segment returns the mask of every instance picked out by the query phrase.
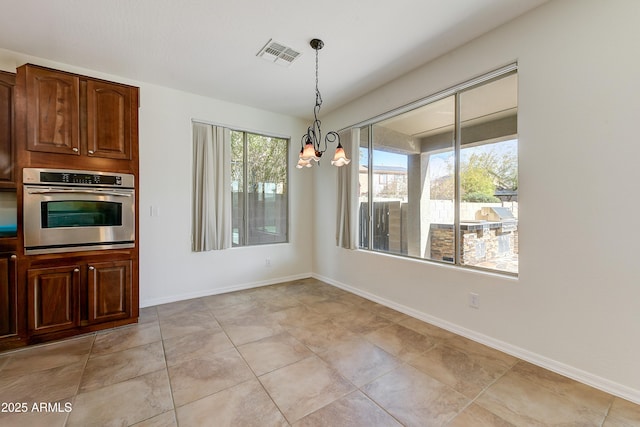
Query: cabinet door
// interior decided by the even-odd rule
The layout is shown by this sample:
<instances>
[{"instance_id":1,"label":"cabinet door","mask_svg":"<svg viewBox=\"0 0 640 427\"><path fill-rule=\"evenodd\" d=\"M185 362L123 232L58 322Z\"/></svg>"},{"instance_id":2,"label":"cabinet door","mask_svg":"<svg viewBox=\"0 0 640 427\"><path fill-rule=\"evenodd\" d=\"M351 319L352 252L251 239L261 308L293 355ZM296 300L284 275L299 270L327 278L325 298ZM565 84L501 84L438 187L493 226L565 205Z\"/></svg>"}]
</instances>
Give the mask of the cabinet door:
<instances>
[{"instance_id":1,"label":"cabinet door","mask_svg":"<svg viewBox=\"0 0 640 427\"><path fill-rule=\"evenodd\" d=\"M131 159L131 97L129 88L121 85L101 81L87 80L87 155L92 156L119 159Z\"/></svg>"},{"instance_id":2,"label":"cabinet door","mask_svg":"<svg viewBox=\"0 0 640 427\"><path fill-rule=\"evenodd\" d=\"M97 262L88 264L88 295L89 299L88 312L88 323L97 323L128 318L131 312L132 282L131 274L132 264L131 260L124 260L122 261Z\"/></svg>"},{"instance_id":3,"label":"cabinet door","mask_svg":"<svg viewBox=\"0 0 640 427\"><path fill-rule=\"evenodd\" d=\"M0 183L4 184L8 183L14 186L13 175L13 165L14 161L13 152L13 114L15 75L0 71Z\"/></svg>"},{"instance_id":4,"label":"cabinet door","mask_svg":"<svg viewBox=\"0 0 640 427\"><path fill-rule=\"evenodd\" d=\"M35 67L27 66L26 73L27 121L27 150L80 155L79 125L79 77L69 74Z\"/></svg>"},{"instance_id":5,"label":"cabinet door","mask_svg":"<svg viewBox=\"0 0 640 427\"><path fill-rule=\"evenodd\" d=\"M16 312L17 308L16 295L17 288L16 283L16 255L9 256L0 256L0 337L12 336L16 334Z\"/></svg>"},{"instance_id":6,"label":"cabinet door","mask_svg":"<svg viewBox=\"0 0 640 427\"><path fill-rule=\"evenodd\" d=\"M80 267L76 265L70 266L28 269L28 323L29 333L33 335L78 327L80 318L78 305L79 295Z\"/></svg>"}]
</instances>

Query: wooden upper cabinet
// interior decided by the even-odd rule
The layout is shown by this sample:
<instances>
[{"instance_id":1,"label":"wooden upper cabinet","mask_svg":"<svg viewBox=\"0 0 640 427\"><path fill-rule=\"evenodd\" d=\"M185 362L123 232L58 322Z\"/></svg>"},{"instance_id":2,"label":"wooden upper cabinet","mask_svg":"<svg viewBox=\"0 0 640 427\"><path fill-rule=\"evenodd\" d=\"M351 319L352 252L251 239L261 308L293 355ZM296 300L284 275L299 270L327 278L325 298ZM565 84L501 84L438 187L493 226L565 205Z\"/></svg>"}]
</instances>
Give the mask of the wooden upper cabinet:
<instances>
[{"instance_id":1,"label":"wooden upper cabinet","mask_svg":"<svg viewBox=\"0 0 640 427\"><path fill-rule=\"evenodd\" d=\"M138 122L138 88L130 86L27 64L18 69L18 76L25 75L24 81L26 97L26 129L27 140L26 149L31 152L39 152L65 154L80 156L73 165L80 167L100 165L82 160L89 158L97 158L130 161L134 159L137 148ZM32 157L31 161L40 162L42 158ZM46 159L47 164L56 160Z\"/></svg>"},{"instance_id":2,"label":"wooden upper cabinet","mask_svg":"<svg viewBox=\"0 0 640 427\"><path fill-rule=\"evenodd\" d=\"M14 174L14 134L13 119L14 115L13 111L14 99L15 74L0 71L0 187L15 187Z\"/></svg>"},{"instance_id":3,"label":"wooden upper cabinet","mask_svg":"<svg viewBox=\"0 0 640 427\"><path fill-rule=\"evenodd\" d=\"M33 67L26 67L26 76L27 120L29 124L27 128L27 150L79 155L80 151L79 124L79 77L73 75L52 70Z\"/></svg>"},{"instance_id":4,"label":"wooden upper cabinet","mask_svg":"<svg viewBox=\"0 0 640 427\"><path fill-rule=\"evenodd\" d=\"M129 87L101 81L88 80L86 96L87 112L87 155L120 159L131 159L131 96Z\"/></svg>"}]
</instances>

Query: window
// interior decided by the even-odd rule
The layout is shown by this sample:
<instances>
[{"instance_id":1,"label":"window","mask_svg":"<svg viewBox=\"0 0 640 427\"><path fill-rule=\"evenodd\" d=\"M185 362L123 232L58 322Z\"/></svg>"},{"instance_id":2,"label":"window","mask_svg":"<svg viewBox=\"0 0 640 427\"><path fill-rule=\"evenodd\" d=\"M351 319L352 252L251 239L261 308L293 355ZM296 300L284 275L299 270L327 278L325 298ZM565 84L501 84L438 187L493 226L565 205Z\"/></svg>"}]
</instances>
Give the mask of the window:
<instances>
[{"instance_id":1,"label":"window","mask_svg":"<svg viewBox=\"0 0 640 427\"><path fill-rule=\"evenodd\" d=\"M232 207L232 246L241 246L288 242L288 202L287 179L288 140L274 137L232 130L231 135L232 153L231 157Z\"/></svg>"},{"instance_id":2,"label":"window","mask_svg":"<svg viewBox=\"0 0 640 427\"><path fill-rule=\"evenodd\" d=\"M464 84L396 113L391 113L360 128L359 213L359 246L364 249L512 274L518 273L518 194L517 73L514 66Z\"/></svg>"}]
</instances>

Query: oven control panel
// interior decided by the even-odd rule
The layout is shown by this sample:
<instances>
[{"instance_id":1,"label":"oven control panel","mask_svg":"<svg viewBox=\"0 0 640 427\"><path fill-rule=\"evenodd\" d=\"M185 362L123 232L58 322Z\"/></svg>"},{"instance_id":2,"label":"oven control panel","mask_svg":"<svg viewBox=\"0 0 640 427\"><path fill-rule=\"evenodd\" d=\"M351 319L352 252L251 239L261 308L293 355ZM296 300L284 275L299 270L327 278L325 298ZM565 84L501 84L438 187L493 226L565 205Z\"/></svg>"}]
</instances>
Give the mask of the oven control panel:
<instances>
[{"instance_id":1,"label":"oven control panel","mask_svg":"<svg viewBox=\"0 0 640 427\"><path fill-rule=\"evenodd\" d=\"M23 168L23 178L24 184L59 185L75 185L95 187L107 187L130 188L134 188L134 176L130 174L115 174L107 172L67 170L32 168Z\"/></svg>"},{"instance_id":2,"label":"oven control panel","mask_svg":"<svg viewBox=\"0 0 640 427\"><path fill-rule=\"evenodd\" d=\"M40 182L45 183L81 184L98 185L122 186L122 177L117 175L105 175L81 173L57 172L40 172Z\"/></svg>"}]
</instances>

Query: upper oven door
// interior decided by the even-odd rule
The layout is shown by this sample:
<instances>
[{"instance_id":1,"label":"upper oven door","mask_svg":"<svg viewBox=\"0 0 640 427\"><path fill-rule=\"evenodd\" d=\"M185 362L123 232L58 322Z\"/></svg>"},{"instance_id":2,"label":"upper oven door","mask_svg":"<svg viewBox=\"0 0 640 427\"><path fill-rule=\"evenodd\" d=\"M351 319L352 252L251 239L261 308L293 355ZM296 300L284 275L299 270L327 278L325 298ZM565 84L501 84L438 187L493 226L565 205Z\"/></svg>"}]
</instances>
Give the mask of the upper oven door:
<instances>
[{"instance_id":1,"label":"upper oven door","mask_svg":"<svg viewBox=\"0 0 640 427\"><path fill-rule=\"evenodd\" d=\"M119 247L132 247L135 239L135 191L131 189L123 189L43 186L33 185L25 185L23 199L24 230L25 252L30 253L38 253L59 252L82 249L86 250Z\"/></svg>"}]
</instances>

